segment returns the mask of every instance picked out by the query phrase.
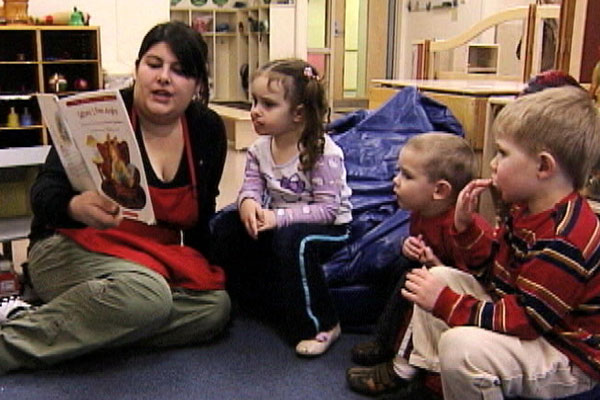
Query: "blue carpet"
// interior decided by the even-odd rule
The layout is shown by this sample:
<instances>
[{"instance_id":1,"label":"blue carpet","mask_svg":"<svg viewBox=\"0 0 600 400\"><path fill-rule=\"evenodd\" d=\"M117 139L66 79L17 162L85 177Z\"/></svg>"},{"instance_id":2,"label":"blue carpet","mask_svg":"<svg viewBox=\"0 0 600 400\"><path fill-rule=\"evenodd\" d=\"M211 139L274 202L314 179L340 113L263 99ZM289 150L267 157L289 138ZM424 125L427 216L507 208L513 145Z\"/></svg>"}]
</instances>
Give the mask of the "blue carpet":
<instances>
[{"instance_id":1,"label":"blue carpet","mask_svg":"<svg viewBox=\"0 0 600 400\"><path fill-rule=\"evenodd\" d=\"M269 327L248 317L238 317L233 323L227 335L212 345L162 350L130 349L118 349L94 354L50 368L42 370L14 373L0 377L0 399L23 400L65 400L176 399L180 400L245 399L255 400L334 399L366 399L348 390L345 381L345 369L350 366L350 349L356 343L371 338L365 335L343 333L340 339L324 356L314 359L299 359L291 348Z\"/></svg>"}]
</instances>

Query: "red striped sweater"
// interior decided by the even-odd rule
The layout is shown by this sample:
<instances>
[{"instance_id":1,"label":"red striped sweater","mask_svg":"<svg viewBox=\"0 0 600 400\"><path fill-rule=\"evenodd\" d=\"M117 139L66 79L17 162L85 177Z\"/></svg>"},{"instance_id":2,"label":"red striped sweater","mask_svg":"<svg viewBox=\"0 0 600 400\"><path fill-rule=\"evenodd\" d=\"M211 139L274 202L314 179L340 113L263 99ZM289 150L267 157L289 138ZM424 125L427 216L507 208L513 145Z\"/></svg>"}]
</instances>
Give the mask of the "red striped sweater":
<instances>
[{"instance_id":1,"label":"red striped sweater","mask_svg":"<svg viewBox=\"0 0 600 400\"><path fill-rule=\"evenodd\" d=\"M486 223L480 220L464 232L452 235L458 245L465 249L467 265L479 268L483 263L490 272L488 289L493 301L482 301L468 295L457 294L447 287L441 293L434 307L433 314L447 322L451 326L476 326L528 340L543 336L594 379L600 380L600 276L598 272L600 263L600 223L585 199L573 192L549 210L533 215L525 215L523 207L514 206L504 224L492 234L486 234L480 223ZM475 268L472 273L480 276L482 271Z\"/></svg>"}]
</instances>

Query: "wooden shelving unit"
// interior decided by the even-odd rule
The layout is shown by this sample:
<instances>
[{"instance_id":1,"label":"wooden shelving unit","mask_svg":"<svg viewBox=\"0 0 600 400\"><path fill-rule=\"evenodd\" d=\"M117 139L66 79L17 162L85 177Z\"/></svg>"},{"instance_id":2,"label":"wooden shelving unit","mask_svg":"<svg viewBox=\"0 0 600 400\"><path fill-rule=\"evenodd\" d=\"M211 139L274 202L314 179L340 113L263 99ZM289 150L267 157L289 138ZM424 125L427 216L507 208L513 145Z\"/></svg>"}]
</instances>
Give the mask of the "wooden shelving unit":
<instances>
[{"instance_id":1,"label":"wooden shelving unit","mask_svg":"<svg viewBox=\"0 0 600 400\"><path fill-rule=\"evenodd\" d=\"M49 150L49 142L47 133L42 121L35 94L41 92L54 92L54 87L49 82L53 74L61 74L67 80L65 90L56 93L60 96L77 92L75 81L82 78L87 84L87 90L94 90L103 87L100 51L100 33L98 27L17 25L0 26L0 219L26 216L30 214L28 196L29 188L35 176L38 165L43 163ZM14 126L7 126L8 115L12 107L20 116L26 107L31 117L31 124Z\"/></svg>"},{"instance_id":2,"label":"wooden shelving unit","mask_svg":"<svg viewBox=\"0 0 600 400\"><path fill-rule=\"evenodd\" d=\"M264 0L249 1L247 7L235 8L229 4L219 7L209 1L204 6L195 6L188 0L182 0L170 7L170 19L180 21L199 28L209 47L209 70L211 81L211 101L249 101L249 96L244 87L240 72L247 64L247 72L249 77L261 65L270 60L271 39L275 31L283 41L285 33L280 32L281 28L287 29L287 37L295 27L273 25L270 16L272 7L281 7L281 5L275 5L265 4ZM285 6L293 13L293 3Z\"/></svg>"},{"instance_id":3,"label":"wooden shelving unit","mask_svg":"<svg viewBox=\"0 0 600 400\"><path fill-rule=\"evenodd\" d=\"M77 79L86 79L88 90L102 88L102 78L100 54L100 33L98 27L45 26L11 25L9 26L0 26L0 51L0 149L48 144L48 139L43 125L35 96L39 92L53 92L48 80L55 74L62 74L67 80L66 90L56 94L61 95L71 94L77 91L74 84ZM7 116L12 106L20 115L26 107L32 116L32 124L15 127L7 127Z\"/></svg>"}]
</instances>

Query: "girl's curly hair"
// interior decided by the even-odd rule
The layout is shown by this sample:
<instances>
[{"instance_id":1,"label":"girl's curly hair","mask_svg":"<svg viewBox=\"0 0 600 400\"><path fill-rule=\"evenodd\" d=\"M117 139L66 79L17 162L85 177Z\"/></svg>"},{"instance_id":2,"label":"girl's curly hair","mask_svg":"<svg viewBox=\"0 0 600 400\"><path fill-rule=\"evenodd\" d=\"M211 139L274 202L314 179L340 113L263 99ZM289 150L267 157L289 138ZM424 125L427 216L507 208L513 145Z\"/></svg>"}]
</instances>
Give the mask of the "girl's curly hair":
<instances>
[{"instance_id":1,"label":"girl's curly hair","mask_svg":"<svg viewBox=\"0 0 600 400\"><path fill-rule=\"evenodd\" d=\"M289 100L292 108L302 106L304 118L304 127L298 143L300 154L300 162L302 170L306 171L311 169L319 157L323 154L324 144L324 122L328 109L328 104L326 99L324 86L321 77L318 72L313 66L301 59L291 58L272 61L264 65L255 72L253 79L259 76L267 76L269 82L279 80L284 87L286 100Z\"/></svg>"}]
</instances>

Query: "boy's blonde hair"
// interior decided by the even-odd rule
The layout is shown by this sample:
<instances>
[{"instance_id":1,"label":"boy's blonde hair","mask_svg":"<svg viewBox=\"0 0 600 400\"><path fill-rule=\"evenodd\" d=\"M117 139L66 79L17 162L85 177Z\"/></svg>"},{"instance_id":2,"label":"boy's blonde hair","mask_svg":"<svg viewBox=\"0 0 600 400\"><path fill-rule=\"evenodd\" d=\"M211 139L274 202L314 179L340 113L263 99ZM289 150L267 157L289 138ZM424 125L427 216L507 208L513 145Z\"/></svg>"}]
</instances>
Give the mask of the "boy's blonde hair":
<instances>
[{"instance_id":1,"label":"boy's blonde hair","mask_svg":"<svg viewBox=\"0 0 600 400\"><path fill-rule=\"evenodd\" d=\"M468 143L464 138L453 134L440 132L432 132L418 135L411 137L404 147L415 151L419 153L423 162L424 172L427 176L430 182L435 182L439 180L445 180L450 183L452 190L452 198L455 199L466 184L477 176L477 160L474 152Z\"/></svg>"},{"instance_id":2,"label":"boy's blonde hair","mask_svg":"<svg viewBox=\"0 0 600 400\"><path fill-rule=\"evenodd\" d=\"M547 151L556 159L561 168L571 177L575 189L579 190L583 187L592 168L598 161L600 154L600 116L589 95L585 90L576 87L565 86L557 88L549 88L540 92L521 97L504 107L500 112L494 122L493 131L495 137L510 140L533 156L542 151Z\"/></svg>"}]
</instances>

